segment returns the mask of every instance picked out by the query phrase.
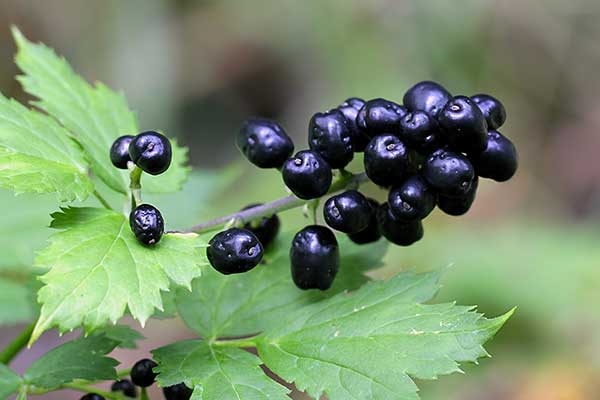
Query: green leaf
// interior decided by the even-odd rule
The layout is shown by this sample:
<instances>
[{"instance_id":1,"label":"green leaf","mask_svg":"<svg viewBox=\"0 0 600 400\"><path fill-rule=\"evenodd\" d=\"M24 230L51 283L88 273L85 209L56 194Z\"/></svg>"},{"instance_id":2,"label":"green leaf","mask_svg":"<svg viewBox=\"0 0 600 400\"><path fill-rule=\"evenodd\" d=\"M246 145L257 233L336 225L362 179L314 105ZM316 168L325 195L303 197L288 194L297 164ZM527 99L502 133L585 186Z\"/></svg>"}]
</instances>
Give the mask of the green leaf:
<instances>
[{"instance_id":1,"label":"green leaf","mask_svg":"<svg viewBox=\"0 0 600 400\"><path fill-rule=\"evenodd\" d=\"M183 382L189 387L194 389L192 398L200 400L220 400L224 399L255 400L290 399L285 395L289 390L266 376L260 367L261 362L258 357L241 349L210 346L205 340L189 340L175 343L152 351L153 356L158 364L157 370L159 374L157 379L160 385L164 387Z\"/></svg>"},{"instance_id":2,"label":"green leaf","mask_svg":"<svg viewBox=\"0 0 600 400\"><path fill-rule=\"evenodd\" d=\"M266 254L264 262L249 272L242 274L225 276L209 268L201 278L194 281L192 292L180 289L176 293L176 303L178 311L188 326L204 337L212 338L226 336L235 336L261 332L277 324L291 312L345 290L357 289L368 279L363 273L368 270L380 266L387 246L384 240L372 245L359 247L345 238L339 238L342 256L340 271L332 288L326 292L300 290L292 282L289 263L289 248L293 234L284 234L274 245L273 249Z\"/></svg>"},{"instance_id":3,"label":"green leaf","mask_svg":"<svg viewBox=\"0 0 600 400\"><path fill-rule=\"evenodd\" d=\"M137 348L136 341L144 339L144 336L137 331L128 326L124 325L112 325L101 328L95 332L94 330L94 335L102 335L108 338L119 342L119 347L129 349L133 349Z\"/></svg>"},{"instance_id":4,"label":"green leaf","mask_svg":"<svg viewBox=\"0 0 600 400\"><path fill-rule=\"evenodd\" d=\"M53 349L35 361L26 371L23 377L28 384L43 388L54 388L76 379L97 380L107 380L116 378L115 366L120 363L114 359L105 356L117 346L119 342L102 335L97 335L84 338L80 338L63 344Z\"/></svg>"},{"instance_id":5,"label":"green leaf","mask_svg":"<svg viewBox=\"0 0 600 400\"><path fill-rule=\"evenodd\" d=\"M116 191L127 194L128 180L127 172L114 168L110 161L109 154L110 146L117 137L128 134L134 135L140 132L136 116L129 108L124 96L99 83L92 86L74 72L66 60L56 55L54 51L42 44L36 44L27 40L16 27L12 27L13 35L18 47L16 62L25 75L18 77L26 91L40 100L33 103L55 118L67 128L89 156L92 170L103 182ZM173 142L173 161L167 173L157 177L148 177L145 183L145 189L161 192L177 191L185 180L188 170L184 165L187 161L187 150Z\"/></svg>"},{"instance_id":6,"label":"green leaf","mask_svg":"<svg viewBox=\"0 0 600 400\"><path fill-rule=\"evenodd\" d=\"M38 301L42 304L41 313L31 339L32 344L44 330L57 325L62 332L83 325L89 331L104 325L109 321L115 322L124 314L126 306L134 318L138 319L143 325L155 308L162 309L161 291L169 290L170 282L189 288L191 280L201 274L201 267L207 264L204 252L199 250L202 245L196 234L165 234L160 242L152 247L143 246L135 238L125 217L121 214L108 210L96 208L67 208L53 215L52 227L63 230L50 236L50 245L39 253L36 264L51 269L40 278L45 285L38 293Z\"/></svg>"},{"instance_id":7,"label":"green leaf","mask_svg":"<svg viewBox=\"0 0 600 400\"><path fill-rule=\"evenodd\" d=\"M459 372L459 362L474 362L487 354L482 345L491 338L510 316L512 311L496 319L486 319L469 307L462 307L451 304L426 305L420 303L430 298L437 289L437 274L422 274L404 273L389 280L369 283L351 295L342 294L300 310L281 321L280 326L259 337L257 343L258 352L264 363L279 376L316 398L325 393L330 400L347 399L418 399L417 388L412 379L436 379L438 375Z\"/></svg>"},{"instance_id":8,"label":"green leaf","mask_svg":"<svg viewBox=\"0 0 600 400\"><path fill-rule=\"evenodd\" d=\"M17 391L21 383L21 378L13 371L5 365L0 363L0 399L6 399L12 394Z\"/></svg>"},{"instance_id":9,"label":"green leaf","mask_svg":"<svg viewBox=\"0 0 600 400\"><path fill-rule=\"evenodd\" d=\"M32 299L32 294L29 285L26 283L12 280L1 275L4 271L0 269L0 325L6 325L29 321L33 319L35 315L35 308Z\"/></svg>"},{"instance_id":10,"label":"green leaf","mask_svg":"<svg viewBox=\"0 0 600 400\"><path fill-rule=\"evenodd\" d=\"M84 200L93 190L93 184L87 175L87 164L82 150L72 139L67 131L51 118L37 111L28 109L14 100L9 100L0 94L0 186L10 189L18 193L30 192L37 193L55 193L60 201Z\"/></svg>"}]
</instances>

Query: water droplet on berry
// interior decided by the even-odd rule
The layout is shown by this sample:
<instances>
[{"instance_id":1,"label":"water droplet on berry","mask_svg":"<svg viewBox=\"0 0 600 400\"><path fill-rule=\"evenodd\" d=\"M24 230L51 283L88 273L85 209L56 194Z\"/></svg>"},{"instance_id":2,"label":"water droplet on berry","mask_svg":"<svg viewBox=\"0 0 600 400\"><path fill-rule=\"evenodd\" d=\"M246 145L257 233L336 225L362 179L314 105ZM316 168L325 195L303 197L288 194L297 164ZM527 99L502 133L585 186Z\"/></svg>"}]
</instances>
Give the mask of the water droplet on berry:
<instances>
[{"instance_id":1,"label":"water droplet on berry","mask_svg":"<svg viewBox=\"0 0 600 400\"><path fill-rule=\"evenodd\" d=\"M458 105L455 104L450 107L450 110L456 112L461 110L461 107Z\"/></svg>"},{"instance_id":2,"label":"water droplet on berry","mask_svg":"<svg viewBox=\"0 0 600 400\"><path fill-rule=\"evenodd\" d=\"M297 166L301 166L302 164L302 159L298 158L295 158L294 160L294 164Z\"/></svg>"},{"instance_id":3,"label":"water droplet on berry","mask_svg":"<svg viewBox=\"0 0 600 400\"><path fill-rule=\"evenodd\" d=\"M396 144L392 143L391 143L387 145L386 148L388 151L392 151L396 148Z\"/></svg>"}]
</instances>

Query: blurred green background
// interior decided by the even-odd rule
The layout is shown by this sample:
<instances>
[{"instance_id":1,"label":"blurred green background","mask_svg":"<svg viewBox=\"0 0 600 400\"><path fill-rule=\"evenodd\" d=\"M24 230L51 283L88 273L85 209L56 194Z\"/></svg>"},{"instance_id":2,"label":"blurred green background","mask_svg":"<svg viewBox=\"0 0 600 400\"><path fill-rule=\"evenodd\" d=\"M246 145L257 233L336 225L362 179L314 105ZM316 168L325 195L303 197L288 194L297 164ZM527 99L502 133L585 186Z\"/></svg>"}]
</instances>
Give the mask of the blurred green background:
<instances>
[{"instance_id":1,"label":"blurred green background","mask_svg":"<svg viewBox=\"0 0 600 400\"><path fill-rule=\"evenodd\" d=\"M596 0L447 1L339 0L328 1L104 0L3 0L0 4L0 92L23 101L28 101L14 77L18 72L12 60L15 50L8 27L14 23L30 38L53 47L89 80L100 80L125 92L132 107L138 112L143 128L164 130L190 147L191 162L197 170L182 194L152 199L162 208L171 229L232 211L247 203L273 199L286 193L276 172L255 169L242 160L233 143L233 135L247 116L263 116L278 119L295 140L297 149L306 147L307 122L314 112L333 107L348 97L385 97L400 102L404 91L415 82L433 78L456 94L490 93L504 101L509 117L501 131L515 142L520 154L520 171L509 183L481 182L477 203L466 217L454 218L436 212L425 223L425 239L410 248L392 248L386 257L386 267L374 274L380 278L402 270L448 268L439 300L478 305L490 317L517 306L517 313L487 348L494 357L475 366L463 366L467 374L444 377L436 382L420 382L424 400L555 400L600 399L600 120L600 3ZM53 202L27 196L16 198L1 190L0 199L4 212L0 233L8 248L0 264L28 268L35 250L43 245ZM125 363L172 339L192 335L178 320L152 322L144 332L149 339L142 349L117 354ZM49 333L30 351L17 359L16 368L20 370L59 339ZM292 211L284 221L284 229L298 229L304 221L300 212ZM0 344L6 343L19 327L0 328ZM0 302L10 302L17 287L0 289ZM383 200L385 192L369 186L370 194ZM45 398L66 398L58 393ZM360 170L360 161L350 169Z\"/></svg>"}]
</instances>

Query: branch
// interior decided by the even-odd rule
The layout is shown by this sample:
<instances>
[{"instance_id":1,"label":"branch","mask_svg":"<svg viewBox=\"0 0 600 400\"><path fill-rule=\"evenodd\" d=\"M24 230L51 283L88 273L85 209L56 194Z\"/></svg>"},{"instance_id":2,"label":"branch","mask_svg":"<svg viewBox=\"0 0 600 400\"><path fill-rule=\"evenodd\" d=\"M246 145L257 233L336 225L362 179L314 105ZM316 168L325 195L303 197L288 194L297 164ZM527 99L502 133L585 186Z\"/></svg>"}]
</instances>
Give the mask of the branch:
<instances>
[{"instance_id":1,"label":"branch","mask_svg":"<svg viewBox=\"0 0 600 400\"><path fill-rule=\"evenodd\" d=\"M0 354L0 363L8 365L13 358L22 350L30 339L32 333L37 321L36 320L22 330L19 334Z\"/></svg>"}]
</instances>

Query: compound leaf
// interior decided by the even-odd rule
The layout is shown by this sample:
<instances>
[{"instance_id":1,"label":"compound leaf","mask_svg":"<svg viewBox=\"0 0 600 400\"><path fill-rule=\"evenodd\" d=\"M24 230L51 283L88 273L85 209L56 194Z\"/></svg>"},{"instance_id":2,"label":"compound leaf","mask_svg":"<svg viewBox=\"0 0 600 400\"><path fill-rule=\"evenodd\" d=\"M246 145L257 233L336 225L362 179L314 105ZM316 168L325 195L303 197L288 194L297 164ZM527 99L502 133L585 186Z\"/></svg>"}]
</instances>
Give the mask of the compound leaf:
<instances>
[{"instance_id":1,"label":"compound leaf","mask_svg":"<svg viewBox=\"0 0 600 400\"><path fill-rule=\"evenodd\" d=\"M21 383L21 378L13 371L5 365L0 363L0 399L6 399L12 394L17 391Z\"/></svg>"}]
</instances>

